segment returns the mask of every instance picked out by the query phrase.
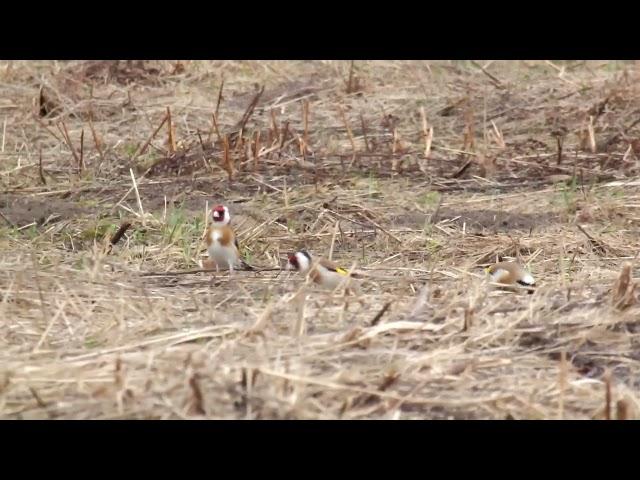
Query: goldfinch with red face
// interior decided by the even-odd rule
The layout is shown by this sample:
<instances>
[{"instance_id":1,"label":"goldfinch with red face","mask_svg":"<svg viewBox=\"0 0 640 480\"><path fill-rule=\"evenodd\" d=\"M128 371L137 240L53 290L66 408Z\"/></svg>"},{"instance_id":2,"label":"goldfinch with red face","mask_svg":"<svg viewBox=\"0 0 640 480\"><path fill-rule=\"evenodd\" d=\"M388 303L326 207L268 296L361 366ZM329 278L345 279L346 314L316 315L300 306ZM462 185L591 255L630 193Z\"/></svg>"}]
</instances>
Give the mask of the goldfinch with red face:
<instances>
[{"instance_id":1,"label":"goldfinch with red face","mask_svg":"<svg viewBox=\"0 0 640 480\"><path fill-rule=\"evenodd\" d=\"M216 205L211 210L211 218L212 222L208 229L205 237L210 260L214 262L216 266L216 270L224 269L228 269L232 275L234 269L253 270L241 257L237 240L233 229L229 226L230 220L230 216L228 208L223 205Z\"/></svg>"},{"instance_id":2,"label":"goldfinch with red face","mask_svg":"<svg viewBox=\"0 0 640 480\"><path fill-rule=\"evenodd\" d=\"M500 285L513 287L517 285L524 287L528 287L527 292L531 294L535 285L535 281L532 275L520 265L514 262L502 261L488 267L485 270L489 275L492 281Z\"/></svg>"},{"instance_id":3,"label":"goldfinch with red face","mask_svg":"<svg viewBox=\"0 0 640 480\"><path fill-rule=\"evenodd\" d=\"M333 290L337 287L349 277L354 278L352 274L343 268L333 262L323 258L313 259L307 250L302 250L293 254L288 257L288 268L294 269L307 276L315 283L323 287Z\"/></svg>"}]
</instances>

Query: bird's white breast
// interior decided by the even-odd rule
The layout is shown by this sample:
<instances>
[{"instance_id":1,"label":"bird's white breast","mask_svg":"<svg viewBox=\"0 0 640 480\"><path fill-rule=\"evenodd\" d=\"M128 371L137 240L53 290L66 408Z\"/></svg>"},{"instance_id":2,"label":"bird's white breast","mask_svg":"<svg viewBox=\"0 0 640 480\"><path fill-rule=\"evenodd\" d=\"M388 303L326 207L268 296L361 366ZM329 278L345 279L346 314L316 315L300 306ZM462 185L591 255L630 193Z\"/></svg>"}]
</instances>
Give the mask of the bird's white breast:
<instances>
[{"instance_id":1,"label":"bird's white breast","mask_svg":"<svg viewBox=\"0 0 640 480\"><path fill-rule=\"evenodd\" d=\"M222 232L218 231L219 230L214 229L211 234L211 239L213 243L219 243L222 238Z\"/></svg>"},{"instance_id":2,"label":"bird's white breast","mask_svg":"<svg viewBox=\"0 0 640 480\"><path fill-rule=\"evenodd\" d=\"M238 259L237 251L233 244L225 246L220 243L223 237L223 232L214 228L210 235L211 242L208 248L209 256L218 266L221 269L227 269L230 263L232 264L236 264Z\"/></svg>"},{"instance_id":3,"label":"bird's white breast","mask_svg":"<svg viewBox=\"0 0 640 480\"><path fill-rule=\"evenodd\" d=\"M510 274L510 272L504 269L499 268L495 270L491 276L493 281L500 283L505 281L509 278Z\"/></svg>"}]
</instances>

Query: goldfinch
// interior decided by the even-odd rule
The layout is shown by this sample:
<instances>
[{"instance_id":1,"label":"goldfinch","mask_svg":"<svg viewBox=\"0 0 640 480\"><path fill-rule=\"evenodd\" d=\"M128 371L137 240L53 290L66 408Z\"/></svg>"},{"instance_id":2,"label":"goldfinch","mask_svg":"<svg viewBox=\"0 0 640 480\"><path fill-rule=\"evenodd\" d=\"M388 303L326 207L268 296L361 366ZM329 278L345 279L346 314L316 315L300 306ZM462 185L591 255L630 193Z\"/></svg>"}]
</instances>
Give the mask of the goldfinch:
<instances>
[{"instance_id":1,"label":"goldfinch","mask_svg":"<svg viewBox=\"0 0 640 480\"><path fill-rule=\"evenodd\" d=\"M233 229L229 226L230 220L230 216L228 208L223 205L216 205L211 210L211 217L212 223L208 228L205 237L209 256L209 260L214 262L217 270L224 269L228 269L232 275L234 269L253 270L241 257L237 240Z\"/></svg>"},{"instance_id":2,"label":"goldfinch","mask_svg":"<svg viewBox=\"0 0 640 480\"><path fill-rule=\"evenodd\" d=\"M485 269L486 273L490 276L492 281L498 284L512 287L518 285L529 288L527 289L528 293L533 293L533 287L535 287L535 281L532 275L520 265L514 262L503 261L493 264Z\"/></svg>"},{"instance_id":3,"label":"goldfinch","mask_svg":"<svg viewBox=\"0 0 640 480\"><path fill-rule=\"evenodd\" d=\"M332 290L337 287L349 277L354 278L352 274L343 268L333 262L323 258L314 259L306 250L302 250L293 254L288 257L288 268L292 268L309 277L315 283L321 286Z\"/></svg>"}]
</instances>

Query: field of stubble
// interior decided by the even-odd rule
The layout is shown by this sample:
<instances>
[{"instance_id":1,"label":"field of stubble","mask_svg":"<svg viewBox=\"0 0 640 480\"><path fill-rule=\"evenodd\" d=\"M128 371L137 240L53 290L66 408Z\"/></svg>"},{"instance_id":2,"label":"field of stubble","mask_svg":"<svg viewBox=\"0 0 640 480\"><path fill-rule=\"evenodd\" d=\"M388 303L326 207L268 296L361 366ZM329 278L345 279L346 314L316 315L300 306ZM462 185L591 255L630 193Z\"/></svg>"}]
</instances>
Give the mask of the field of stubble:
<instances>
[{"instance_id":1,"label":"field of stubble","mask_svg":"<svg viewBox=\"0 0 640 480\"><path fill-rule=\"evenodd\" d=\"M550 419L637 418L640 414L640 323L635 284L640 218L640 66L632 62L381 61L0 62L0 273L0 419ZM228 205L244 256L258 272L194 273L206 252L201 240L207 221L206 208L218 203ZM359 298L317 289L298 274L283 269L288 254L301 247L367 273ZM516 259L528 266L539 284L533 296L488 289L482 268L499 258Z\"/></svg>"}]
</instances>

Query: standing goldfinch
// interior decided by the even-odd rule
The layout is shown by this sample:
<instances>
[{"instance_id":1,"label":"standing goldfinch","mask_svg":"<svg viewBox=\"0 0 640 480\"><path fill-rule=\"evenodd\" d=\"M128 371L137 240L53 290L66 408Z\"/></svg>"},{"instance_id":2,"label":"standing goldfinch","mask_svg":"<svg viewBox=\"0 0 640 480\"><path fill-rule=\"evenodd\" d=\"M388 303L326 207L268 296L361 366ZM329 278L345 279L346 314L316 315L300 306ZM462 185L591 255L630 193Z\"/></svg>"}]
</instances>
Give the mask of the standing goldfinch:
<instances>
[{"instance_id":1,"label":"standing goldfinch","mask_svg":"<svg viewBox=\"0 0 640 480\"><path fill-rule=\"evenodd\" d=\"M212 223L208 228L205 237L210 260L214 262L216 266L216 270L224 269L228 269L232 275L234 269L254 270L241 257L238 244L237 239L233 230L229 225L230 221L230 216L228 208L223 205L216 205L211 210L211 217Z\"/></svg>"},{"instance_id":2,"label":"standing goldfinch","mask_svg":"<svg viewBox=\"0 0 640 480\"><path fill-rule=\"evenodd\" d=\"M315 283L321 286L332 290L339 286L345 279L354 277L350 272L331 261L323 258L313 259L307 251L301 250L288 257L288 267L292 268L309 277Z\"/></svg>"},{"instance_id":3,"label":"standing goldfinch","mask_svg":"<svg viewBox=\"0 0 640 480\"><path fill-rule=\"evenodd\" d=\"M520 265L515 262L502 261L494 264L486 268L485 270L490 276L492 281L501 285L515 287L513 286L519 285L523 287L531 287L527 289L528 293L533 293L533 287L535 287L535 281L532 275Z\"/></svg>"}]
</instances>

